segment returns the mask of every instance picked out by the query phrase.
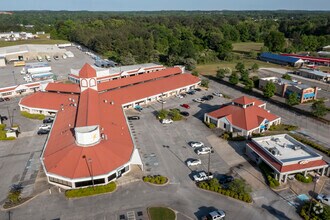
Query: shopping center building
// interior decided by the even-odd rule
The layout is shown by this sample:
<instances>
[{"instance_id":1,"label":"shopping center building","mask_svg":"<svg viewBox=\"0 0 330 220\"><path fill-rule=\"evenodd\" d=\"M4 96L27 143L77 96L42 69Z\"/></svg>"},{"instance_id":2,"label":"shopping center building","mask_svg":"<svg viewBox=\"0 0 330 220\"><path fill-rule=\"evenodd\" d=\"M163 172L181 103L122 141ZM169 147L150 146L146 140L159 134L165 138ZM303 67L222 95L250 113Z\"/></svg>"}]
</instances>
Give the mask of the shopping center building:
<instances>
[{"instance_id":1,"label":"shopping center building","mask_svg":"<svg viewBox=\"0 0 330 220\"><path fill-rule=\"evenodd\" d=\"M29 96L22 98L19 104L21 111L55 116L54 122L44 147L41 157L41 161L49 182L64 188L77 188L100 184L105 184L116 179L129 172L132 165L136 164L142 166L142 162L129 128L125 114L124 109L150 103L160 98L163 99L199 86L200 82L199 78L183 72L180 67L167 68L163 70L146 72L98 84L96 69L86 63L83 68L79 71L78 84L49 83L44 91L37 92Z\"/></svg>"},{"instance_id":2,"label":"shopping center building","mask_svg":"<svg viewBox=\"0 0 330 220\"><path fill-rule=\"evenodd\" d=\"M306 176L308 173L313 172L317 173L322 176L325 175L329 175L329 166L326 161L324 161L322 156L287 134L282 134L278 135L255 138L252 138L251 142L247 143L246 148L246 153L252 160L258 164L262 162L266 163L272 170L273 168L274 176L280 183L286 183L289 176L295 174L300 173Z\"/></svg>"}]
</instances>

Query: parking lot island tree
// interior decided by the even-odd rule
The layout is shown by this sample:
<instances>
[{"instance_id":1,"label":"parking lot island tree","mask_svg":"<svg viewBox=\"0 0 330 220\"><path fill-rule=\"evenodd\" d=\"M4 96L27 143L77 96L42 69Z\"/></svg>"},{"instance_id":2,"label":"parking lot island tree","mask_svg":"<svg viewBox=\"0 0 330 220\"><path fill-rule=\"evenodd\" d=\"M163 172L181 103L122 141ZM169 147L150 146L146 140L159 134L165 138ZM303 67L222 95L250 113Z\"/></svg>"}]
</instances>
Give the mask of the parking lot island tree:
<instances>
[{"instance_id":1,"label":"parking lot island tree","mask_svg":"<svg viewBox=\"0 0 330 220\"><path fill-rule=\"evenodd\" d=\"M274 83L272 82L267 82L267 84L266 84L263 92L264 96L264 97L269 98L270 98L275 95L275 92L276 88Z\"/></svg>"}]
</instances>

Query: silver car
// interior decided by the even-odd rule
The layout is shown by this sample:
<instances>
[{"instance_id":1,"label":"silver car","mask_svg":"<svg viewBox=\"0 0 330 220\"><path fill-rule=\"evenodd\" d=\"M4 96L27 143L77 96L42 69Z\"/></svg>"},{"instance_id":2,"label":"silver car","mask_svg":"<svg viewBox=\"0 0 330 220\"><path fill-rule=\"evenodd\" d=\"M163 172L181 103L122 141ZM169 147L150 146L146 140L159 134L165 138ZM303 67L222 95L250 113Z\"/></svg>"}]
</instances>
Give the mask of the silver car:
<instances>
[{"instance_id":1,"label":"silver car","mask_svg":"<svg viewBox=\"0 0 330 220\"><path fill-rule=\"evenodd\" d=\"M325 204L330 206L330 195L326 195L320 194L317 196L317 200Z\"/></svg>"}]
</instances>

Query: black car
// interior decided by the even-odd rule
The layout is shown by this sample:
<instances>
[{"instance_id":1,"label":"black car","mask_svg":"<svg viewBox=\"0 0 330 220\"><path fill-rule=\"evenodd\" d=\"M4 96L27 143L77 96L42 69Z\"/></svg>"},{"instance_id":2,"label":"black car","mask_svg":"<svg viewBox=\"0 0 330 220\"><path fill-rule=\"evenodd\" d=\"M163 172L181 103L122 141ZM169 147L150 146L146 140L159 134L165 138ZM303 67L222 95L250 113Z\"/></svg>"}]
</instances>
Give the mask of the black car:
<instances>
[{"instance_id":1,"label":"black car","mask_svg":"<svg viewBox=\"0 0 330 220\"><path fill-rule=\"evenodd\" d=\"M187 94L192 95L196 94L195 93L195 91L193 90L191 90L187 92Z\"/></svg>"},{"instance_id":2,"label":"black car","mask_svg":"<svg viewBox=\"0 0 330 220\"><path fill-rule=\"evenodd\" d=\"M1 116L1 120L4 120L2 121L7 120L8 120L8 117L6 116Z\"/></svg>"},{"instance_id":3,"label":"black car","mask_svg":"<svg viewBox=\"0 0 330 220\"><path fill-rule=\"evenodd\" d=\"M6 101L2 98L0 98L0 102Z\"/></svg>"},{"instance_id":4,"label":"black car","mask_svg":"<svg viewBox=\"0 0 330 220\"><path fill-rule=\"evenodd\" d=\"M51 130L47 130L42 129L38 130L37 134L40 135L48 134L50 131Z\"/></svg>"},{"instance_id":5,"label":"black car","mask_svg":"<svg viewBox=\"0 0 330 220\"><path fill-rule=\"evenodd\" d=\"M195 88L194 90L199 92L202 91L200 88Z\"/></svg>"},{"instance_id":6,"label":"black car","mask_svg":"<svg viewBox=\"0 0 330 220\"><path fill-rule=\"evenodd\" d=\"M53 123L53 119L51 118L47 118L43 120L44 125L46 123Z\"/></svg>"},{"instance_id":7,"label":"black car","mask_svg":"<svg viewBox=\"0 0 330 220\"><path fill-rule=\"evenodd\" d=\"M184 111L179 113L182 114L180 115L186 116L186 117L190 115L188 112Z\"/></svg>"},{"instance_id":8,"label":"black car","mask_svg":"<svg viewBox=\"0 0 330 220\"><path fill-rule=\"evenodd\" d=\"M206 96L203 96L201 99L202 100L207 101L211 100Z\"/></svg>"},{"instance_id":9,"label":"black car","mask_svg":"<svg viewBox=\"0 0 330 220\"><path fill-rule=\"evenodd\" d=\"M224 184L232 182L234 179L234 177L232 176L226 175L222 175L219 180L220 185L221 184Z\"/></svg>"},{"instance_id":10,"label":"black car","mask_svg":"<svg viewBox=\"0 0 330 220\"><path fill-rule=\"evenodd\" d=\"M211 100L215 97L212 95L207 95L207 97L210 101Z\"/></svg>"},{"instance_id":11,"label":"black car","mask_svg":"<svg viewBox=\"0 0 330 220\"><path fill-rule=\"evenodd\" d=\"M138 116L128 116L127 119L130 120L138 120L141 118Z\"/></svg>"}]
</instances>

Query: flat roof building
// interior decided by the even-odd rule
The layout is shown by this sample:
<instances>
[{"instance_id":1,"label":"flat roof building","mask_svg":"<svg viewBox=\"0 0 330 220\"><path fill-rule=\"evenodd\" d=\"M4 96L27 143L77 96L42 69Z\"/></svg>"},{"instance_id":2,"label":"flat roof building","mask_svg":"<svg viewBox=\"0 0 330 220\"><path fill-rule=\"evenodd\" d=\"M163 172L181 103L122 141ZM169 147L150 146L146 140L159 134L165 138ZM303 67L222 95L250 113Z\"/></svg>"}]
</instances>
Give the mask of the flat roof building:
<instances>
[{"instance_id":1,"label":"flat roof building","mask_svg":"<svg viewBox=\"0 0 330 220\"><path fill-rule=\"evenodd\" d=\"M302 68L295 72L296 74L301 76L307 78L313 79L325 82L330 82L330 74L320 71L312 69L311 69Z\"/></svg>"},{"instance_id":2,"label":"flat roof building","mask_svg":"<svg viewBox=\"0 0 330 220\"><path fill-rule=\"evenodd\" d=\"M301 173L306 176L309 172L313 171L317 172L321 175L324 175L329 166L323 159L323 157L289 135L287 134L279 134L281 135L276 135L256 138L252 138L251 142L247 143L246 148L246 153L252 160L258 164L263 162L273 169L274 177L281 183L286 183L287 181L288 175L294 174Z\"/></svg>"},{"instance_id":3,"label":"flat roof building","mask_svg":"<svg viewBox=\"0 0 330 220\"><path fill-rule=\"evenodd\" d=\"M114 80L104 83L97 83L97 70L87 63L79 72L79 84L49 83L46 88L46 92L39 92L21 99L19 104L21 111L55 116L54 122L44 147L41 157L41 162L47 176L49 183L65 188L76 188L94 185L105 184L116 179L129 172L134 164L143 166L140 156L130 132L124 109L145 104L190 90L200 85L200 78L181 72L177 74L167 74L173 70L163 70L128 76L122 79Z\"/></svg>"},{"instance_id":4,"label":"flat roof building","mask_svg":"<svg viewBox=\"0 0 330 220\"><path fill-rule=\"evenodd\" d=\"M263 52L259 57L259 59L262 61L273 63L281 65L286 65L296 67L300 67L302 66L304 62L302 59L289 56L285 56L268 52Z\"/></svg>"},{"instance_id":5,"label":"flat roof building","mask_svg":"<svg viewBox=\"0 0 330 220\"><path fill-rule=\"evenodd\" d=\"M281 78L275 77L265 77L267 78L263 78L259 79L259 89L263 90L268 82L270 82L274 83L276 90L275 89L275 94L282 97L287 97L292 93L296 92L300 102L301 103L308 102L308 101L316 99L317 95L317 87L312 87L306 84L295 82Z\"/></svg>"},{"instance_id":6,"label":"flat roof building","mask_svg":"<svg viewBox=\"0 0 330 220\"><path fill-rule=\"evenodd\" d=\"M266 103L256 99L245 96L242 97L232 100L232 102L224 105L219 109L209 113L205 113L204 118L204 122L213 124L217 127L237 135L247 137L252 136L253 133L261 133L269 129L270 126L280 124L281 118L275 115L270 113L266 108Z\"/></svg>"}]
</instances>

